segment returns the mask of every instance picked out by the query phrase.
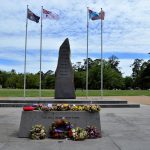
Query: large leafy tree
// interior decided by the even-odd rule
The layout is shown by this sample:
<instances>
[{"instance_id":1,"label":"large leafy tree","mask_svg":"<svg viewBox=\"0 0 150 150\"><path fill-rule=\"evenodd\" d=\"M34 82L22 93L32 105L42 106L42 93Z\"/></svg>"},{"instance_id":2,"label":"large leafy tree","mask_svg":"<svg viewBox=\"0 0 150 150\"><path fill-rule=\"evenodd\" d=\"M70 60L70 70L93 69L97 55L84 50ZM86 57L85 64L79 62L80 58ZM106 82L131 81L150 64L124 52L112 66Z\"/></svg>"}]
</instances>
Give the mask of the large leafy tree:
<instances>
[{"instance_id":1,"label":"large leafy tree","mask_svg":"<svg viewBox=\"0 0 150 150\"><path fill-rule=\"evenodd\" d=\"M107 61L103 59L104 70L103 68L104 88L107 89L129 89L138 87L142 89L150 89L150 60L146 61L144 61L141 59L135 59L134 63L131 65L133 72L131 77L127 77L123 78L119 66L119 60L116 56L112 55ZM16 71L12 70L9 72L4 71L0 70L0 85L5 88L23 88L23 84L24 74L20 73L16 73ZM101 59L96 59L94 60L90 58L88 58L89 70L89 89L100 89L101 81ZM76 88L85 89L86 83L86 66L87 62L85 58L84 63L78 62L73 65L75 86ZM46 89L50 89L54 88L55 84L55 75L53 71L49 69L46 73L42 72L42 88ZM38 89L39 87L39 72L35 73L27 73L27 88L32 89L30 88Z\"/></svg>"},{"instance_id":2,"label":"large leafy tree","mask_svg":"<svg viewBox=\"0 0 150 150\"><path fill-rule=\"evenodd\" d=\"M120 69L118 66L120 62L118 58L118 57L115 56L115 55L111 55L113 56L109 57L108 62L110 64L111 68L115 70L119 73L121 73L119 69Z\"/></svg>"},{"instance_id":3,"label":"large leafy tree","mask_svg":"<svg viewBox=\"0 0 150 150\"><path fill-rule=\"evenodd\" d=\"M139 77L139 86L143 89L150 89L150 60L148 60L148 61L143 63L141 67L141 71Z\"/></svg>"},{"instance_id":4,"label":"large leafy tree","mask_svg":"<svg viewBox=\"0 0 150 150\"><path fill-rule=\"evenodd\" d=\"M132 74L133 79L134 87L135 88L147 89L150 88L150 60L144 62L144 60L142 59L135 59L133 64L130 66L134 67L132 69L133 73Z\"/></svg>"}]
</instances>

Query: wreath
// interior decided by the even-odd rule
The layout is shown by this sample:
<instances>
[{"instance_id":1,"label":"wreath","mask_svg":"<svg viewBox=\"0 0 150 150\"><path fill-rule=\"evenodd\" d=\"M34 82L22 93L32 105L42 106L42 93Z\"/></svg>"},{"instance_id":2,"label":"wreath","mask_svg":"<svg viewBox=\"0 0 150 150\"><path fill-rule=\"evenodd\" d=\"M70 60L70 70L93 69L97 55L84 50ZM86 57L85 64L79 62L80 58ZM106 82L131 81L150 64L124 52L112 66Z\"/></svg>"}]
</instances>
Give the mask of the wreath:
<instances>
[{"instance_id":1,"label":"wreath","mask_svg":"<svg viewBox=\"0 0 150 150\"><path fill-rule=\"evenodd\" d=\"M87 134L87 138L91 139L100 138L101 136L100 132L98 131L96 127L92 126L87 126L85 130L86 130Z\"/></svg>"},{"instance_id":2,"label":"wreath","mask_svg":"<svg viewBox=\"0 0 150 150\"><path fill-rule=\"evenodd\" d=\"M72 124L69 122L64 118L62 119L58 119L54 121L56 122L52 123L52 125L50 127L50 137L56 139L62 139L70 137L70 131L72 128Z\"/></svg>"},{"instance_id":3,"label":"wreath","mask_svg":"<svg viewBox=\"0 0 150 150\"><path fill-rule=\"evenodd\" d=\"M82 129L84 128L77 127L71 130L72 132L72 138L70 139L77 141L83 140L87 139L87 134L86 130Z\"/></svg>"},{"instance_id":4,"label":"wreath","mask_svg":"<svg viewBox=\"0 0 150 150\"><path fill-rule=\"evenodd\" d=\"M40 125L36 125L32 126L32 129L30 131L30 138L36 140L45 139L46 137L46 131L44 126Z\"/></svg>"}]
</instances>

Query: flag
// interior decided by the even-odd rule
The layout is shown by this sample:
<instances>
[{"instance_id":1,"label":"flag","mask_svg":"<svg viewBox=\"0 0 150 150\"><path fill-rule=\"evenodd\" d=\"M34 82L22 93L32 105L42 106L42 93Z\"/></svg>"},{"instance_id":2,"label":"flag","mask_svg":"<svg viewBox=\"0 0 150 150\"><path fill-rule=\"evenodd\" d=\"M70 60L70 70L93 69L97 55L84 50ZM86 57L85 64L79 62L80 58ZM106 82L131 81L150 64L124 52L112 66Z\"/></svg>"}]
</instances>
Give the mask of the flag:
<instances>
[{"instance_id":1,"label":"flag","mask_svg":"<svg viewBox=\"0 0 150 150\"><path fill-rule=\"evenodd\" d=\"M43 9L43 18L45 19L49 18L47 19L51 19L58 20L59 19L59 15L56 14L56 13L49 11L45 9Z\"/></svg>"},{"instance_id":2,"label":"flag","mask_svg":"<svg viewBox=\"0 0 150 150\"><path fill-rule=\"evenodd\" d=\"M104 20L105 13L106 12L102 11L99 13L96 12L89 9L88 8L89 14L89 18L92 20L98 20L99 19Z\"/></svg>"},{"instance_id":3,"label":"flag","mask_svg":"<svg viewBox=\"0 0 150 150\"><path fill-rule=\"evenodd\" d=\"M39 21L40 17L36 15L29 9L28 8L27 17L27 18L37 23L39 23Z\"/></svg>"},{"instance_id":4,"label":"flag","mask_svg":"<svg viewBox=\"0 0 150 150\"><path fill-rule=\"evenodd\" d=\"M106 13L102 10L99 14L100 14L100 19L103 20L104 20L105 14Z\"/></svg>"}]
</instances>

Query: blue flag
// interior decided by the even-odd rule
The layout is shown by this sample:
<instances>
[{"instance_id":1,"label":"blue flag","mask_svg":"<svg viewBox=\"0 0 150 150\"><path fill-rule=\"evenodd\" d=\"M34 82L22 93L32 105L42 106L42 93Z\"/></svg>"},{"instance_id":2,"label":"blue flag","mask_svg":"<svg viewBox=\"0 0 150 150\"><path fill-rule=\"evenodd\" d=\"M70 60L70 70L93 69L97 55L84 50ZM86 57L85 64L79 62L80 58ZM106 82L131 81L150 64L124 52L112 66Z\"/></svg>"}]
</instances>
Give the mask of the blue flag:
<instances>
[{"instance_id":1,"label":"blue flag","mask_svg":"<svg viewBox=\"0 0 150 150\"><path fill-rule=\"evenodd\" d=\"M89 14L89 18L92 20L98 20L99 19L104 20L105 13L106 12L102 11L99 13L96 12L89 9L88 8Z\"/></svg>"},{"instance_id":2,"label":"blue flag","mask_svg":"<svg viewBox=\"0 0 150 150\"><path fill-rule=\"evenodd\" d=\"M40 17L36 15L29 9L28 8L27 14L27 18L37 23L39 23L39 21Z\"/></svg>"}]
</instances>

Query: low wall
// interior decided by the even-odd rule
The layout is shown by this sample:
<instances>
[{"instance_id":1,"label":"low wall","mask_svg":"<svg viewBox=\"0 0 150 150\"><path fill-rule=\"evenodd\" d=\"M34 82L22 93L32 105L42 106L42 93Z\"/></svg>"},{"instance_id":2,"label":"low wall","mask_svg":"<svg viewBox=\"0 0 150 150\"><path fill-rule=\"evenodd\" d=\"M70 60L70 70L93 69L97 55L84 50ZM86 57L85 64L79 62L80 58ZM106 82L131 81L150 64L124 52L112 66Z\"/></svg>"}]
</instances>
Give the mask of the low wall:
<instances>
[{"instance_id":1,"label":"low wall","mask_svg":"<svg viewBox=\"0 0 150 150\"><path fill-rule=\"evenodd\" d=\"M84 111L50 111L46 112L40 111L22 111L21 122L20 121L19 137L29 137L29 133L33 125L37 124L41 124L45 126L46 130L48 131L47 133L48 135L50 125L57 119L64 117L76 127L78 126L84 128L89 125L95 126L100 132L101 133L100 115L100 113L99 112L91 113Z\"/></svg>"}]
</instances>

